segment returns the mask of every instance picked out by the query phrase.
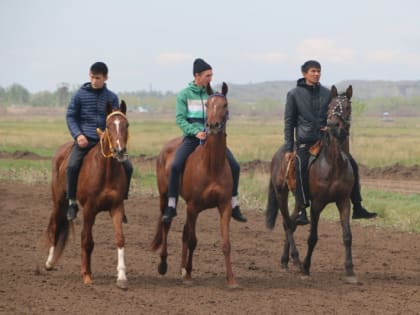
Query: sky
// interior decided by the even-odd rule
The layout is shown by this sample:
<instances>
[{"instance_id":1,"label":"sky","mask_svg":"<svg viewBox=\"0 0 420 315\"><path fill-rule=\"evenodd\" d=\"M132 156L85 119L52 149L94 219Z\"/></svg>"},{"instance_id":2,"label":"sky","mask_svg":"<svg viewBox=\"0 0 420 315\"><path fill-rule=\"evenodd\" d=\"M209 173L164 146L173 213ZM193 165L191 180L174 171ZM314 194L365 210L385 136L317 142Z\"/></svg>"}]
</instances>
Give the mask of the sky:
<instances>
[{"instance_id":1,"label":"sky","mask_svg":"<svg viewBox=\"0 0 420 315\"><path fill-rule=\"evenodd\" d=\"M118 0L0 0L0 87L7 87L14 83L21 84L32 92L53 91L63 83L78 86L89 80L88 74L90 65L97 61L104 61L109 67L108 87L116 92L146 90L177 92L193 79L192 69L193 60L198 57L205 59L214 68L213 82L242 84L281 80L296 80L301 76L300 65L308 59L317 59L322 65L322 83L326 85L346 80L420 80L420 0L387 0L315 1L247 0L235 1L223 0L203 1L181 0L172 1Z\"/></svg>"}]
</instances>

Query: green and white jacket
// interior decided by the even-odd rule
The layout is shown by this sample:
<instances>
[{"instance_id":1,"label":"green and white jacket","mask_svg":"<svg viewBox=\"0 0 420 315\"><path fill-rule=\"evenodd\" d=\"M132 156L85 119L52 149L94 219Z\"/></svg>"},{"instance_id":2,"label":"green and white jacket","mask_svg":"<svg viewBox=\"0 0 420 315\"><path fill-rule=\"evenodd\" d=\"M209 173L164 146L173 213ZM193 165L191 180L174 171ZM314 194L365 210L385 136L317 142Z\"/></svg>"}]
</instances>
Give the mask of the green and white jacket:
<instances>
[{"instance_id":1,"label":"green and white jacket","mask_svg":"<svg viewBox=\"0 0 420 315\"><path fill-rule=\"evenodd\" d=\"M193 81L188 84L186 88L179 92L177 96L176 109L176 122L182 131L184 136L195 136L199 131L204 131L205 125L205 104L207 100L208 96L207 92L205 87L197 86Z\"/></svg>"}]
</instances>

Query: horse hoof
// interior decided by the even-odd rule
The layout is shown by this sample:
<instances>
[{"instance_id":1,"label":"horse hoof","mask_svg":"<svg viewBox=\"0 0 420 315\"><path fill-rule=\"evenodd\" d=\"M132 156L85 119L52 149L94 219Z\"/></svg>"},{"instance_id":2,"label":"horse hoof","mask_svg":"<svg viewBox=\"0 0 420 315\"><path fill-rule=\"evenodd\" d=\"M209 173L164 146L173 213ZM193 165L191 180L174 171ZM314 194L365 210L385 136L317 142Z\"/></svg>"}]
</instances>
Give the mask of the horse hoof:
<instances>
[{"instance_id":1,"label":"horse hoof","mask_svg":"<svg viewBox=\"0 0 420 315\"><path fill-rule=\"evenodd\" d=\"M351 284L358 284L358 281L356 276L346 276L346 283Z\"/></svg>"},{"instance_id":2,"label":"horse hoof","mask_svg":"<svg viewBox=\"0 0 420 315\"><path fill-rule=\"evenodd\" d=\"M53 264L45 263L45 267L44 265L45 270L49 271L53 270Z\"/></svg>"},{"instance_id":3,"label":"horse hoof","mask_svg":"<svg viewBox=\"0 0 420 315\"><path fill-rule=\"evenodd\" d=\"M301 274L300 279L304 281L309 281L311 279L309 275L302 275Z\"/></svg>"},{"instance_id":4,"label":"horse hoof","mask_svg":"<svg viewBox=\"0 0 420 315\"><path fill-rule=\"evenodd\" d=\"M85 285L89 285L92 284L92 279L89 275L85 275L83 278L83 282Z\"/></svg>"},{"instance_id":5,"label":"horse hoof","mask_svg":"<svg viewBox=\"0 0 420 315\"><path fill-rule=\"evenodd\" d=\"M162 262L160 263L159 263L158 267L158 271L160 275L165 275L167 271L167 264L166 262Z\"/></svg>"},{"instance_id":6,"label":"horse hoof","mask_svg":"<svg viewBox=\"0 0 420 315\"><path fill-rule=\"evenodd\" d=\"M123 290L127 290L128 288L128 281L125 279L118 279L116 283L117 287Z\"/></svg>"},{"instance_id":7,"label":"horse hoof","mask_svg":"<svg viewBox=\"0 0 420 315\"><path fill-rule=\"evenodd\" d=\"M184 278L186 277L187 273L187 272L185 268L181 268L181 277Z\"/></svg>"}]
</instances>

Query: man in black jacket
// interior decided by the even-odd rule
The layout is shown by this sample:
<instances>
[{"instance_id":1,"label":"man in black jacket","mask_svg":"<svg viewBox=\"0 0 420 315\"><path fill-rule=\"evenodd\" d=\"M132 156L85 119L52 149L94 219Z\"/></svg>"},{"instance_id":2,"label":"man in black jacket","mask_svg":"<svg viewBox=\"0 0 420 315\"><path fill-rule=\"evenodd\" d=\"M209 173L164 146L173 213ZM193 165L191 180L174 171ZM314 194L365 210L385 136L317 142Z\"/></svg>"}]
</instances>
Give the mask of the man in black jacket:
<instances>
[{"instance_id":1,"label":"man in black jacket","mask_svg":"<svg viewBox=\"0 0 420 315\"><path fill-rule=\"evenodd\" d=\"M328 106L331 100L330 91L320 84L321 67L320 63L314 60L308 60L301 67L303 78L299 79L295 88L288 92L285 113L285 149L290 156L296 146L296 203L298 210L298 216L295 223L299 225L304 225L309 223L306 212L306 207L310 206L308 163L310 155L309 149L320 137L322 131L326 125ZM361 204L360 184L357 164L350 155L350 161L352 165L355 176L355 183L351 194L351 198L353 205L353 219L366 218L373 218L378 214L368 212Z\"/></svg>"}]
</instances>

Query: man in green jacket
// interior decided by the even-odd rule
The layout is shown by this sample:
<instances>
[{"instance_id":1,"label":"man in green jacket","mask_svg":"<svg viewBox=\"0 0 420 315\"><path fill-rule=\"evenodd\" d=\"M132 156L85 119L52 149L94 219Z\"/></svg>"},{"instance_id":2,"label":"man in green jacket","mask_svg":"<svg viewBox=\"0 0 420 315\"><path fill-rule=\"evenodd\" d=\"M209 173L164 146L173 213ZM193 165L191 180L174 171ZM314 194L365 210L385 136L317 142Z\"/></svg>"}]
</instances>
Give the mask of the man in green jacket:
<instances>
[{"instance_id":1,"label":"man in green jacket","mask_svg":"<svg viewBox=\"0 0 420 315\"><path fill-rule=\"evenodd\" d=\"M180 175L184 168L185 162L188 157L202 141L206 140L205 123L205 110L204 105L208 97L206 87L210 84L213 74L211 66L202 59L199 58L194 61L193 70L194 80L184 89L177 95L176 112L176 122L183 132L183 142L177 150L172 164L169 178L168 191L168 205L163 215L162 220L165 224L171 222L172 218L176 216L176 209L179 190L179 181ZM232 172L233 181L232 202L232 217L238 221L243 222L248 221L241 213L238 203L238 189L240 166L228 148L225 153Z\"/></svg>"}]
</instances>

